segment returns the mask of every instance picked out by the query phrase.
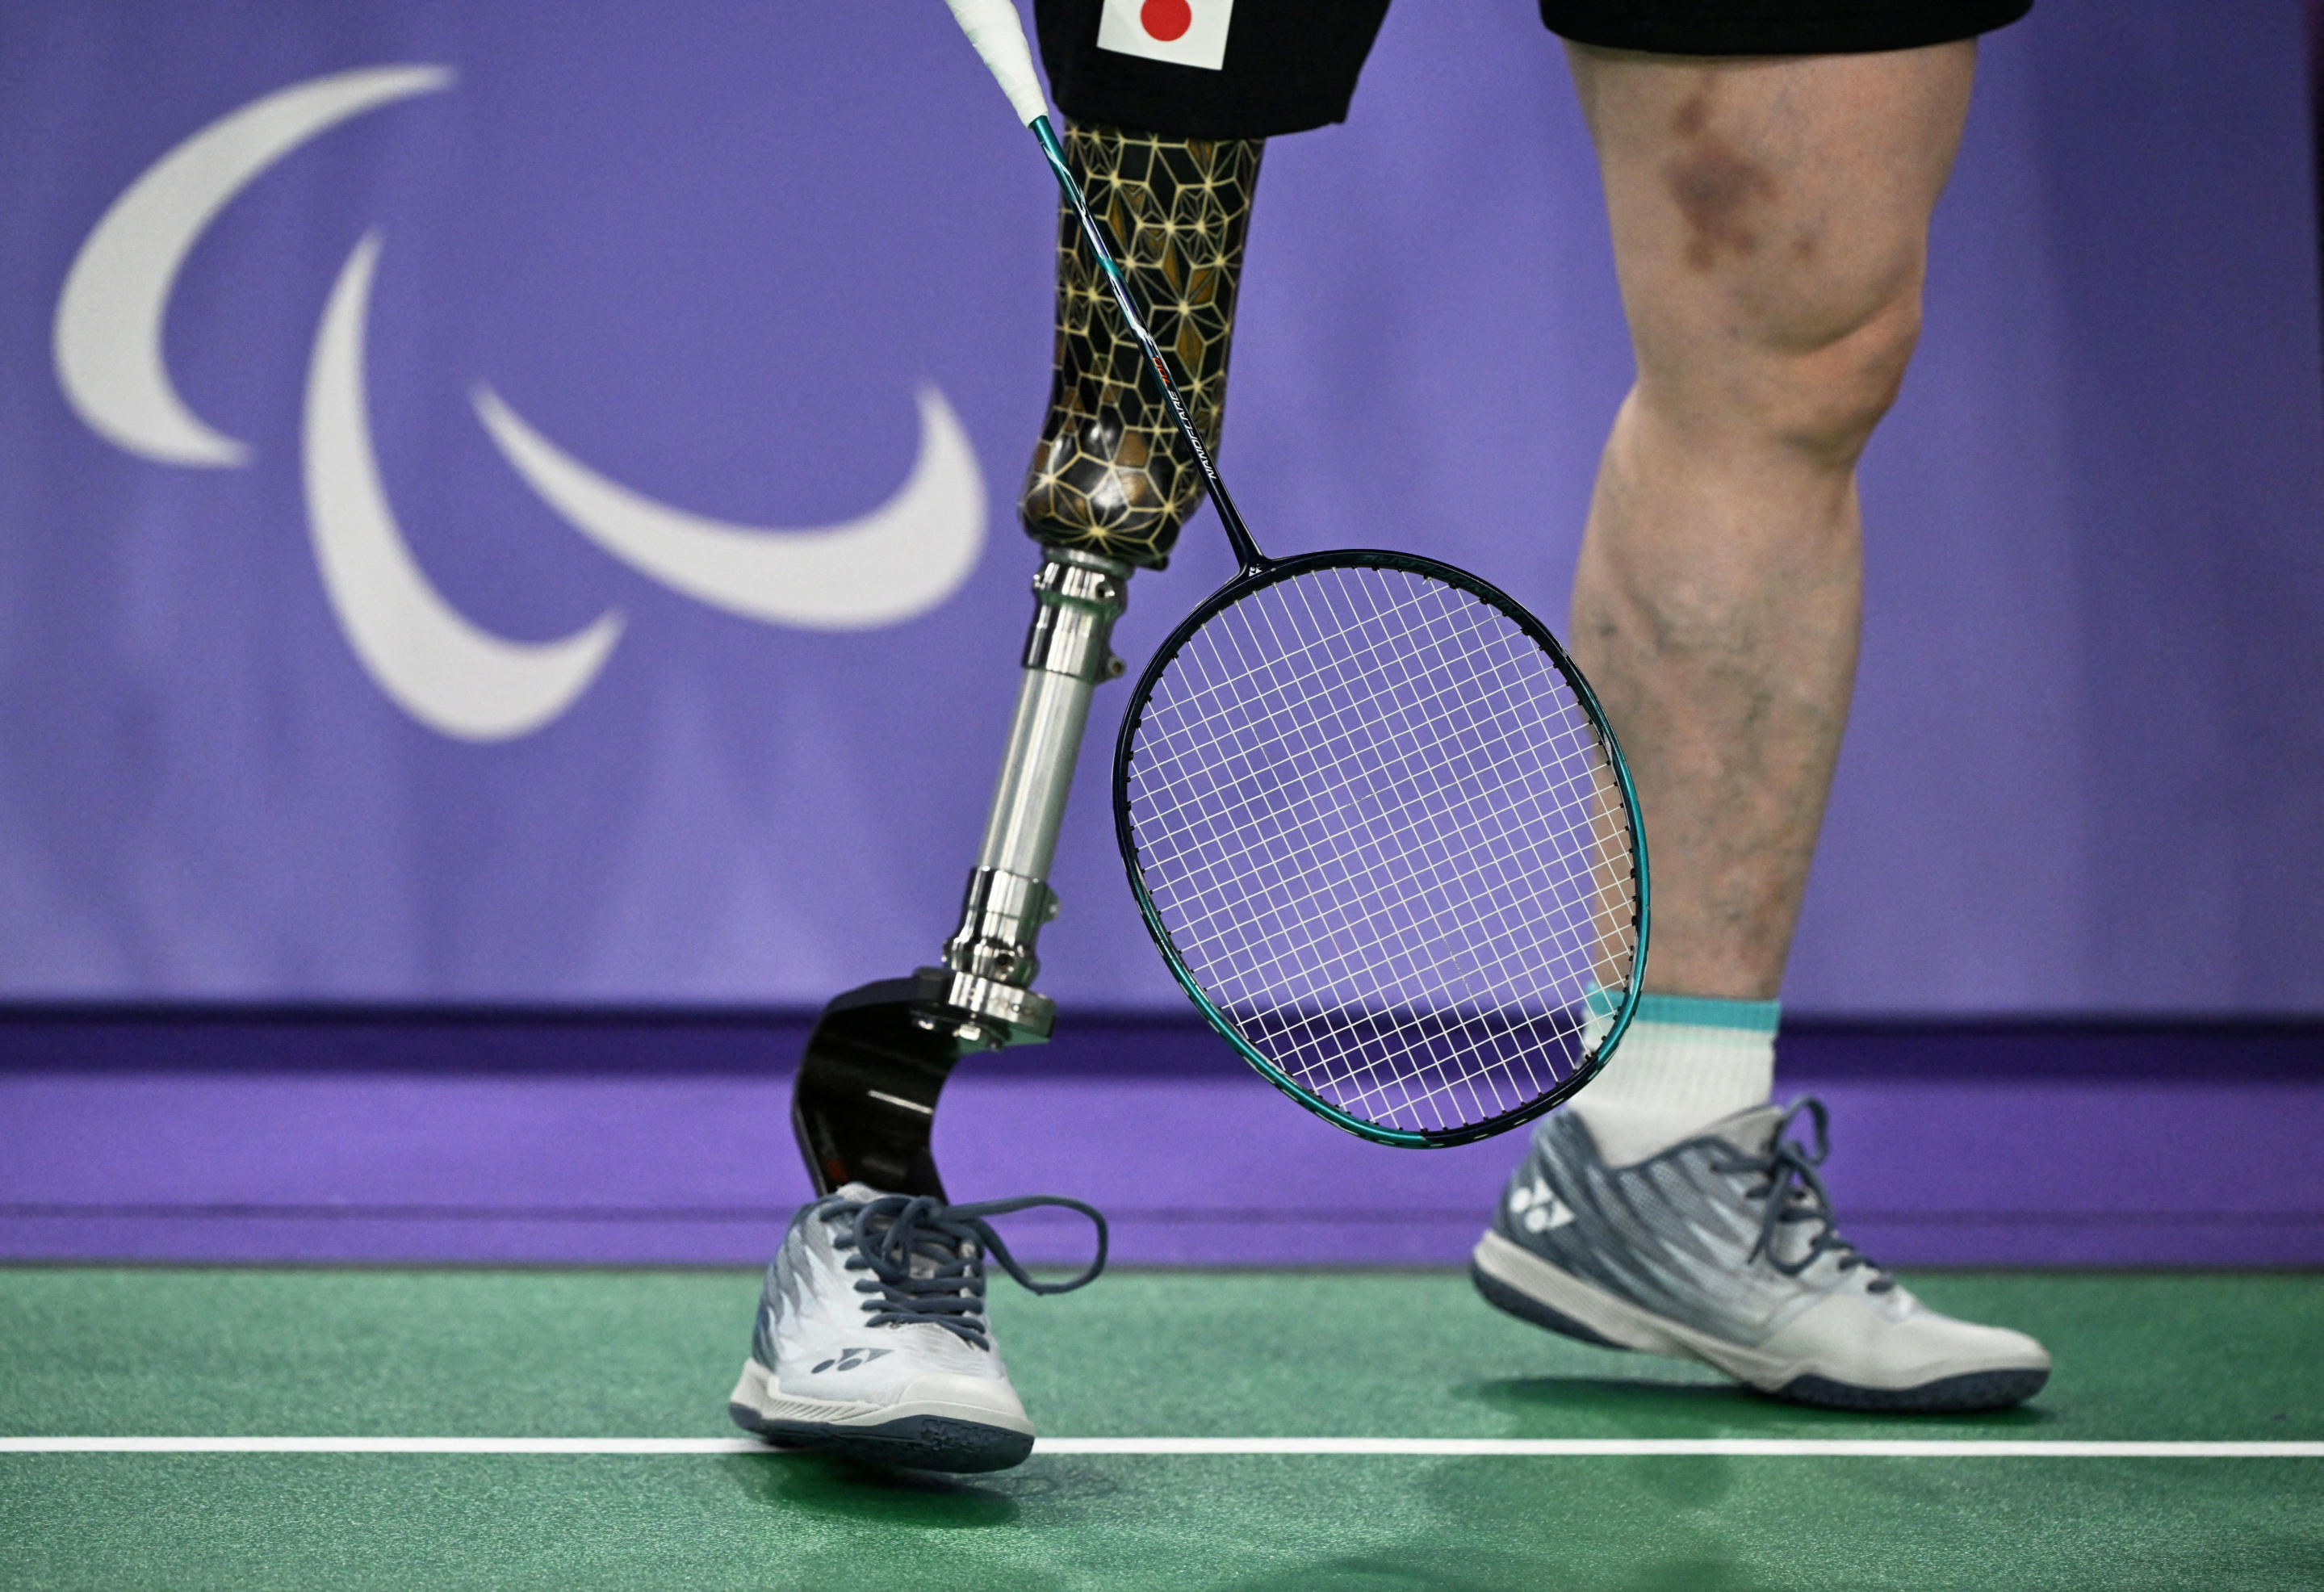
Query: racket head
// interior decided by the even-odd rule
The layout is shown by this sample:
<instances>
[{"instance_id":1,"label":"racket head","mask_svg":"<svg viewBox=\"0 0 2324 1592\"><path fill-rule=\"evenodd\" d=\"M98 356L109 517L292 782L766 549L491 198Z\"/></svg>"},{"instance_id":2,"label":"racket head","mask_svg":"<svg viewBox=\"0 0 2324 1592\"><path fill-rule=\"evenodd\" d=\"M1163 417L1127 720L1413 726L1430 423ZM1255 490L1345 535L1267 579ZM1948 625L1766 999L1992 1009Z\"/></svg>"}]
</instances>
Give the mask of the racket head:
<instances>
[{"instance_id":1,"label":"racket head","mask_svg":"<svg viewBox=\"0 0 2324 1592\"><path fill-rule=\"evenodd\" d=\"M1593 692L1545 625L1499 589L1469 572L1406 553L1351 550L1306 555L1250 570L1207 599L1162 643L1136 686L1116 744L1116 835L1139 911L1173 975L1212 1025L1264 1077L1310 1110L1370 1141L1414 1148L1460 1144L1507 1131L1568 1099L1601 1068L1629 1023L1644 973L1650 907L1643 829L1627 767Z\"/></svg>"}]
</instances>

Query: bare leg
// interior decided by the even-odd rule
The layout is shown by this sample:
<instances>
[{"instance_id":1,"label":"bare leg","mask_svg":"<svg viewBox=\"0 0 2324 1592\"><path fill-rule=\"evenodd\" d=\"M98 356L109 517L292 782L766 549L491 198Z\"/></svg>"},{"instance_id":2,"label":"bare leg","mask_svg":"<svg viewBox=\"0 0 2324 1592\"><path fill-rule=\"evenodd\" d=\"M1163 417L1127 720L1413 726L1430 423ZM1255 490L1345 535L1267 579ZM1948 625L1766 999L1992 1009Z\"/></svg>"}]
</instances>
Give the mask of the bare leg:
<instances>
[{"instance_id":1,"label":"bare leg","mask_svg":"<svg viewBox=\"0 0 2324 1592\"><path fill-rule=\"evenodd\" d=\"M1928 219L1957 150L1974 69L1973 42L1886 54L1764 60L1695 60L1568 47L1572 73L1599 153L1639 376L1618 416L1601 463L1574 588L1572 647L1623 740L1646 816L1655 884L1651 990L1760 1000L1777 993L1847 716L1857 655L1862 569L1855 462L1895 393L1918 333Z\"/></svg>"},{"instance_id":2,"label":"bare leg","mask_svg":"<svg viewBox=\"0 0 2324 1592\"><path fill-rule=\"evenodd\" d=\"M1656 898L1648 1002L1600 1078L1537 1131L1471 1261L1479 1290L1499 1308L1569 1337L1706 1360L1748 1385L1791 1402L1862 1411L1930 1412L2006 1408L2044 1386L2051 1359L2030 1337L1931 1311L1848 1244L1787 1126L1803 1111L1823 1134L1821 1104L1769 1105L1777 992L1848 710L1860 614L1860 540L1854 465L1895 393L1917 334L1927 224L1960 134L1975 57L1966 43L1877 56L1711 60L1572 51L1573 71L1599 148L1639 375L1617 420L1601 467L1574 593L1574 650L1596 682L1632 761L1647 822Z\"/></svg>"}]
</instances>

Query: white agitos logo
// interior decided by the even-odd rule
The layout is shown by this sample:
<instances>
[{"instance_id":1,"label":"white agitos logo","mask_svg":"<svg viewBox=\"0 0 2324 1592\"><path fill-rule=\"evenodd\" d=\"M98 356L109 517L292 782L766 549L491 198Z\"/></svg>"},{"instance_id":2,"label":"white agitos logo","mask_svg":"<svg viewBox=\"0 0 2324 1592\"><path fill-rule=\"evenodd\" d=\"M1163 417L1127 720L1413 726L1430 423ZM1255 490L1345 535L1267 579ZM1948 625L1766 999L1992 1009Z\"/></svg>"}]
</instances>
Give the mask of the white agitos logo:
<instances>
[{"instance_id":1,"label":"white agitos logo","mask_svg":"<svg viewBox=\"0 0 2324 1592\"><path fill-rule=\"evenodd\" d=\"M1100 49L1161 61L1213 70L1222 69L1234 0L1105 0L1096 42Z\"/></svg>"},{"instance_id":2,"label":"white agitos logo","mask_svg":"<svg viewBox=\"0 0 2324 1592\"><path fill-rule=\"evenodd\" d=\"M372 445L364 374L369 299L383 241L376 230L355 245L324 309L309 364L302 434L305 494L312 549L326 593L357 659L382 690L420 723L455 738L489 742L529 734L557 718L588 688L622 634L622 616L610 609L576 633L544 644L509 641L471 624L438 592L416 561L393 516ZM973 451L955 414L932 383L918 391L921 444L911 475L888 502L855 521L801 531L721 523L654 501L598 474L558 450L483 384L471 394L479 419L511 466L563 518L612 555L659 583L731 613L768 623L835 631L897 624L942 603L967 576L982 544L985 492ZM439 66L355 69L289 87L225 116L179 144L122 193L92 230L69 271L57 307L52 342L59 383L82 421L115 445L147 459L180 466L229 467L248 464L251 449L194 416L176 393L162 358L162 326L176 274L206 227L236 194L287 153L336 125L396 100L451 88L455 74Z\"/></svg>"}]
</instances>

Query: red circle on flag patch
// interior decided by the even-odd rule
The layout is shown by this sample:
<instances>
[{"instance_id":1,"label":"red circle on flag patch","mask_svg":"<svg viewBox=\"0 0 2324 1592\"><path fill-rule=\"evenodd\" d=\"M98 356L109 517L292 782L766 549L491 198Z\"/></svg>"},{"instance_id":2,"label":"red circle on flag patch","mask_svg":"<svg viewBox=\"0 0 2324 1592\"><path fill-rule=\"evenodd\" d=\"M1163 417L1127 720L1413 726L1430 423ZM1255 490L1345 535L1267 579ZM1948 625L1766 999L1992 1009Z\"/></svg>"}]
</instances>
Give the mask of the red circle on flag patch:
<instances>
[{"instance_id":1,"label":"red circle on flag patch","mask_svg":"<svg viewBox=\"0 0 2324 1592\"><path fill-rule=\"evenodd\" d=\"M1148 34L1158 41L1167 42L1177 40L1188 31L1193 19L1188 0L1144 0L1139 15L1141 25Z\"/></svg>"}]
</instances>

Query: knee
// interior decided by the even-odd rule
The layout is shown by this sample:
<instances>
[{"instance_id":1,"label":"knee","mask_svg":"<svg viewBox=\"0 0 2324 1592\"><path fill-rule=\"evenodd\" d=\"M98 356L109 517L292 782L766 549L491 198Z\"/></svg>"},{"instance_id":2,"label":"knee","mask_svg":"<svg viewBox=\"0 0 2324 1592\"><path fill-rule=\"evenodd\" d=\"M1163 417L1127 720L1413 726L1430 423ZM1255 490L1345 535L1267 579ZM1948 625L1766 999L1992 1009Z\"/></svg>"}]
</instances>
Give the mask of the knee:
<instances>
[{"instance_id":1,"label":"knee","mask_svg":"<svg viewBox=\"0 0 2324 1592\"><path fill-rule=\"evenodd\" d=\"M1922 326L1920 284L1916 272L1911 282L1886 298L1859 320L1804 348L1766 350L1750 418L1775 444L1832 469L1852 469L1877 423L1895 403Z\"/></svg>"},{"instance_id":2,"label":"knee","mask_svg":"<svg viewBox=\"0 0 2324 1592\"><path fill-rule=\"evenodd\" d=\"M1875 429L1895 402L1919 335L1922 315L1922 264L1917 252L1872 281L1793 282L1771 292L1725 294L1715 317L1674 327L1641 326L1639 398L1680 429L1748 452L1776 455L1821 472L1850 472Z\"/></svg>"}]
</instances>

